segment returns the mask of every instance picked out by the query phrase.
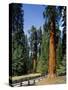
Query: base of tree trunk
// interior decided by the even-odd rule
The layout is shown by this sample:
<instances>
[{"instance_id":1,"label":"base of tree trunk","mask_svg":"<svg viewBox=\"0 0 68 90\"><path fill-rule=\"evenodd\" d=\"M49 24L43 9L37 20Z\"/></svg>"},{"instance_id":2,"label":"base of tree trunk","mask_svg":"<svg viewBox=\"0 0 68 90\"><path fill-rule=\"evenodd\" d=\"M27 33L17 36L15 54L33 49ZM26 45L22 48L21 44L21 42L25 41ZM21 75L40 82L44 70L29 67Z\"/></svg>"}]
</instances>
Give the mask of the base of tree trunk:
<instances>
[{"instance_id":1,"label":"base of tree trunk","mask_svg":"<svg viewBox=\"0 0 68 90\"><path fill-rule=\"evenodd\" d=\"M53 78L51 79L56 78L56 74L48 74L47 78L51 78L49 79Z\"/></svg>"}]
</instances>

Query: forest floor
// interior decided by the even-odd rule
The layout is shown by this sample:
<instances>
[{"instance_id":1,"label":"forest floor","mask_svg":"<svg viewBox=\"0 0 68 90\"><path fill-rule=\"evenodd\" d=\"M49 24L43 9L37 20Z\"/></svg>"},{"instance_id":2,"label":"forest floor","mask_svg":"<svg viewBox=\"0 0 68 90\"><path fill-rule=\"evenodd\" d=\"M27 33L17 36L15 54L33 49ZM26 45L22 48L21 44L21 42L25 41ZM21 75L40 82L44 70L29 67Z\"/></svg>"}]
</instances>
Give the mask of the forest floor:
<instances>
[{"instance_id":1,"label":"forest floor","mask_svg":"<svg viewBox=\"0 0 68 90\"><path fill-rule=\"evenodd\" d=\"M36 85L42 85L55 84L65 84L66 82L66 76L59 76L53 79L43 78L44 79L36 83Z\"/></svg>"}]
</instances>

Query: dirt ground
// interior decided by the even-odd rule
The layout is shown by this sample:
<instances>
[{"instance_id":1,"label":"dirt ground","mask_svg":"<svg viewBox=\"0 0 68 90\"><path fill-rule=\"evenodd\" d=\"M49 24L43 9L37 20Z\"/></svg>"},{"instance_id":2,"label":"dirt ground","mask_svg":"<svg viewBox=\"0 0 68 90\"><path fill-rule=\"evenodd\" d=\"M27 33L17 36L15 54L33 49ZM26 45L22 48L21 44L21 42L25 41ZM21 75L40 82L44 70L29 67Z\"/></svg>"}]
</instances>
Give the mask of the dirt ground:
<instances>
[{"instance_id":1,"label":"dirt ground","mask_svg":"<svg viewBox=\"0 0 68 90\"><path fill-rule=\"evenodd\" d=\"M35 84L37 85L42 85L55 84L65 84L66 82L66 76L59 76L57 77L52 79L44 78L40 81Z\"/></svg>"}]
</instances>

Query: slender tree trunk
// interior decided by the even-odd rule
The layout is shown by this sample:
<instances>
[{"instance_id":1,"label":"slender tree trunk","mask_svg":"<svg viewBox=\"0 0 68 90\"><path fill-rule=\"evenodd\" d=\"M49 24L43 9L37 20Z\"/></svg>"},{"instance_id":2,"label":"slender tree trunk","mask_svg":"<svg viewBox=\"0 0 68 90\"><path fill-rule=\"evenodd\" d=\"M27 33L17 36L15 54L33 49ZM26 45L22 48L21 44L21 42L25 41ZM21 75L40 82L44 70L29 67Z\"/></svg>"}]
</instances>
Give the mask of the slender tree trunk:
<instances>
[{"instance_id":1,"label":"slender tree trunk","mask_svg":"<svg viewBox=\"0 0 68 90\"><path fill-rule=\"evenodd\" d=\"M37 68L37 58L34 58L33 61L33 73L35 73Z\"/></svg>"},{"instance_id":2,"label":"slender tree trunk","mask_svg":"<svg viewBox=\"0 0 68 90\"><path fill-rule=\"evenodd\" d=\"M35 58L34 60L33 58L33 73L36 72L35 70L36 66L35 68L36 62Z\"/></svg>"},{"instance_id":3,"label":"slender tree trunk","mask_svg":"<svg viewBox=\"0 0 68 90\"><path fill-rule=\"evenodd\" d=\"M55 21L52 21L50 27L51 27L50 34L50 40L49 44L50 42L49 47L49 62L48 65L49 63L48 68L48 78L52 78L56 77L56 49L55 36Z\"/></svg>"}]
</instances>

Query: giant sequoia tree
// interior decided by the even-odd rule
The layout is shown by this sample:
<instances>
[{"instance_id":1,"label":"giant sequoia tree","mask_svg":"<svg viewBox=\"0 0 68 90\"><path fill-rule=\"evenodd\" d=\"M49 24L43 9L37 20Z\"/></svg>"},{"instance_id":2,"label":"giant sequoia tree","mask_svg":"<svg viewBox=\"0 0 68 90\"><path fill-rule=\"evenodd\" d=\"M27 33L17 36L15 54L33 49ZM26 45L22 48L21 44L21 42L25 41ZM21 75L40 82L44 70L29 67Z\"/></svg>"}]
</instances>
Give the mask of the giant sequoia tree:
<instances>
[{"instance_id":1,"label":"giant sequoia tree","mask_svg":"<svg viewBox=\"0 0 68 90\"><path fill-rule=\"evenodd\" d=\"M47 18L47 23L49 24L50 30L50 34L49 47L49 57L48 70L48 78L52 78L56 76L56 44L55 39L56 41L56 23L58 19L59 21L60 16L59 7L53 6L47 6L44 12L44 17Z\"/></svg>"}]
</instances>

